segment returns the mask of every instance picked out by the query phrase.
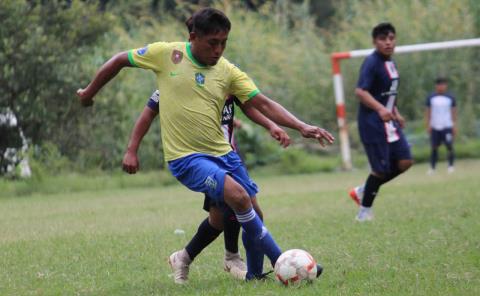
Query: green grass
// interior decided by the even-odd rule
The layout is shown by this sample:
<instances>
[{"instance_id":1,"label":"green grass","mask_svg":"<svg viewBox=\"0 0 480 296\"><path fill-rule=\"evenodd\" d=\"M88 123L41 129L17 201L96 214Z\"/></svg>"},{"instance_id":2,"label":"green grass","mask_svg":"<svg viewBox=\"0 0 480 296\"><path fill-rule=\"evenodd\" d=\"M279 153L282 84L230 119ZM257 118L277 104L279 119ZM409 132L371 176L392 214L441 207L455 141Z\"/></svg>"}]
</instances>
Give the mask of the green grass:
<instances>
[{"instance_id":1,"label":"green grass","mask_svg":"<svg viewBox=\"0 0 480 296\"><path fill-rule=\"evenodd\" d=\"M201 209L202 197L176 185L166 187L124 188L53 194L34 194L27 197L0 197L0 295L291 295L480 295L480 205L478 181L480 177L480 160L458 162L457 172L449 177L444 171L444 164L440 165L437 175L425 176L426 166L421 164L383 188L375 204L376 221L360 224L353 222L356 208L346 195L347 189L362 182L368 172L362 169L356 172L282 176L262 176L256 179L261 189L259 196L269 229L283 249L300 248L308 250L326 269L319 281L296 288L285 288L274 282L243 283L234 280L222 269L223 243L220 238L198 256L191 268L189 284L183 287L175 285L169 276L168 255L184 246L206 214ZM185 229L186 235L174 235L174 229Z\"/></svg>"}]
</instances>

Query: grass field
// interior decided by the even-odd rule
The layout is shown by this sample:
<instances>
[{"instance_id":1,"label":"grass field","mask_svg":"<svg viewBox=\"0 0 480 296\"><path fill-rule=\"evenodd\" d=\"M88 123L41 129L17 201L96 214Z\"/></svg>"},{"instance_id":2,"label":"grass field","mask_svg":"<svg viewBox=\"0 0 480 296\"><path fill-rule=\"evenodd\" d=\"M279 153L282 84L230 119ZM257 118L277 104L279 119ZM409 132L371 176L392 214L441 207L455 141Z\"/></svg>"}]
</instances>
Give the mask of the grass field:
<instances>
[{"instance_id":1,"label":"grass field","mask_svg":"<svg viewBox=\"0 0 480 296\"><path fill-rule=\"evenodd\" d=\"M192 193L177 185L159 188L84 191L75 193L0 198L0 295L300 295L480 295L480 160L459 162L455 174L447 176L442 163L436 176L425 176L426 166L421 164L383 188L375 204L376 221L360 224L354 222L356 208L346 195L347 189L362 182L368 171L362 170L349 173L340 173L286 176L262 176L255 179L261 187L260 200L269 229L283 249L300 248L308 250L326 268L323 276L313 284L292 288L284 288L274 281L245 283L234 280L222 270L223 254L223 239L217 240L197 258L191 268L189 285L176 286L171 279L167 258L170 253L183 247L205 215L201 208L202 200L199 194ZM174 234L175 229L184 229L185 235Z\"/></svg>"}]
</instances>

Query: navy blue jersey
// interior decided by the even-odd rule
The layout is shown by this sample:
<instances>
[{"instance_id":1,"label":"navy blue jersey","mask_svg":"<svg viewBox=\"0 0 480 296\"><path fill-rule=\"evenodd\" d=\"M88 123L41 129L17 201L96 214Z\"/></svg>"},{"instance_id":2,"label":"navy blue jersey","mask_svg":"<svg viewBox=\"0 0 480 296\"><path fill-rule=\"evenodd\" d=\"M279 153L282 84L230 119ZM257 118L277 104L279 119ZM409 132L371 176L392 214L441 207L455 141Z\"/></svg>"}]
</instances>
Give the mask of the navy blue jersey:
<instances>
[{"instance_id":1,"label":"navy blue jersey","mask_svg":"<svg viewBox=\"0 0 480 296\"><path fill-rule=\"evenodd\" d=\"M454 124L452 116L452 108L456 107L456 101L453 95L449 93L432 93L427 97L426 102L426 106L430 108L430 121L429 123L430 127L436 130L440 130L452 128Z\"/></svg>"},{"instance_id":2,"label":"navy blue jersey","mask_svg":"<svg viewBox=\"0 0 480 296\"><path fill-rule=\"evenodd\" d=\"M396 100L399 83L399 74L394 61L381 55L376 51L365 58L361 67L357 87L369 92L377 101L392 112L396 104ZM384 123L376 111L360 103L358 114L358 123L361 140L365 143L382 143L386 142L391 143L397 141L403 136L398 123L393 121Z\"/></svg>"},{"instance_id":3,"label":"navy blue jersey","mask_svg":"<svg viewBox=\"0 0 480 296\"><path fill-rule=\"evenodd\" d=\"M236 97L232 95L229 95L226 100L222 112L221 124L224 135L226 140L231 144L233 149L236 150L233 135L233 130L234 108L234 103L238 105L240 103ZM159 90L155 90L152 94L147 103L147 106L157 113L159 112L159 100L160 95Z\"/></svg>"}]
</instances>

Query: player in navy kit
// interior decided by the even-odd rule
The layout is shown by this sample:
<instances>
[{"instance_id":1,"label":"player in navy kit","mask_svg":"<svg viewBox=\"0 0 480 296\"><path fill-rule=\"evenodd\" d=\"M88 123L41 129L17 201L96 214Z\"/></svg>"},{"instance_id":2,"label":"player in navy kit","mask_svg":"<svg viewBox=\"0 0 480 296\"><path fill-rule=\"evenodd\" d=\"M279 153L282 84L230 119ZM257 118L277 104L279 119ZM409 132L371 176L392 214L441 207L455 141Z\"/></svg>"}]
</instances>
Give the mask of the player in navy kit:
<instances>
[{"instance_id":1,"label":"player in navy kit","mask_svg":"<svg viewBox=\"0 0 480 296\"><path fill-rule=\"evenodd\" d=\"M374 200L381 186L407 170L413 163L409 146L402 131L405 121L397 109L396 101L399 82L399 74L395 63L392 59L396 42L396 30L390 23L381 23L372 29L372 35L375 51L367 57L362 64L355 94L360 100L358 115L358 126L361 140L368 158L371 168L371 172L366 181L364 186L359 186L351 190L350 195L360 208L355 220L362 222L374 219L371 208Z\"/></svg>"},{"instance_id":2,"label":"player in navy kit","mask_svg":"<svg viewBox=\"0 0 480 296\"><path fill-rule=\"evenodd\" d=\"M430 135L431 141L431 153L430 162L431 166L427 174L433 174L435 170L438 157L438 148L443 142L446 145L448 153L448 173L454 173L454 153L453 144L454 136L456 133L456 101L453 95L447 92L448 86L448 79L440 77L435 80L435 92L431 94L427 97L426 104L427 109L426 113L427 129Z\"/></svg>"}]
</instances>

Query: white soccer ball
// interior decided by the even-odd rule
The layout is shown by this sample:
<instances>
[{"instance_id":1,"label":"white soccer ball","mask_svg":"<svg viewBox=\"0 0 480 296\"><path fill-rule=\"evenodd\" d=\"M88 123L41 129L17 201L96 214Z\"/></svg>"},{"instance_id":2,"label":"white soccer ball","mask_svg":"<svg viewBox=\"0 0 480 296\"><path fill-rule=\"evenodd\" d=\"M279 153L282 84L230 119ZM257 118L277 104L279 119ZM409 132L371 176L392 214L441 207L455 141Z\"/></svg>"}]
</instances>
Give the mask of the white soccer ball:
<instances>
[{"instance_id":1,"label":"white soccer ball","mask_svg":"<svg viewBox=\"0 0 480 296\"><path fill-rule=\"evenodd\" d=\"M316 278L317 270L317 264L313 257L307 252L303 250L299 249L292 249L282 253L280 257L277 260L274 267L275 276L277 280L287 286L290 284L295 284L299 283L304 280L312 281Z\"/></svg>"}]
</instances>

